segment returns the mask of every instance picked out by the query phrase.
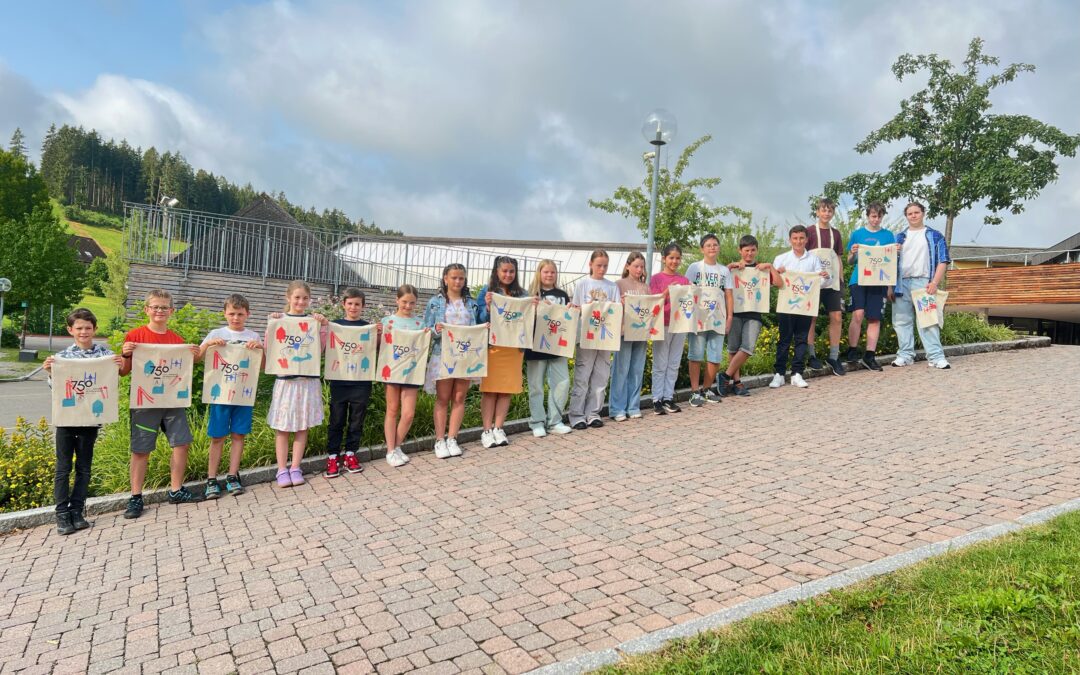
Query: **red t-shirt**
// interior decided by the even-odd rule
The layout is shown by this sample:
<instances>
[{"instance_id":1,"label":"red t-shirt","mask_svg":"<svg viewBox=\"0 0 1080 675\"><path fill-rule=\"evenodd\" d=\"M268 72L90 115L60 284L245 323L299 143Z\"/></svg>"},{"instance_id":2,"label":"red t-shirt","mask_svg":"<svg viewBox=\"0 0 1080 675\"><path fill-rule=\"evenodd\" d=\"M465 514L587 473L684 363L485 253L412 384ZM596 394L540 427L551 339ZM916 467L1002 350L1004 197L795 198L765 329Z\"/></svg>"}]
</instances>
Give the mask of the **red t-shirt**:
<instances>
[{"instance_id":1,"label":"red t-shirt","mask_svg":"<svg viewBox=\"0 0 1080 675\"><path fill-rule=\"evenodd\" d=\"M164 333L157 333L151 330L146 324L131 331L125 335L124 341L128 342L158 344L184 344L185 340L175 332L168 330Z\"/></svg>"}]
</instances>

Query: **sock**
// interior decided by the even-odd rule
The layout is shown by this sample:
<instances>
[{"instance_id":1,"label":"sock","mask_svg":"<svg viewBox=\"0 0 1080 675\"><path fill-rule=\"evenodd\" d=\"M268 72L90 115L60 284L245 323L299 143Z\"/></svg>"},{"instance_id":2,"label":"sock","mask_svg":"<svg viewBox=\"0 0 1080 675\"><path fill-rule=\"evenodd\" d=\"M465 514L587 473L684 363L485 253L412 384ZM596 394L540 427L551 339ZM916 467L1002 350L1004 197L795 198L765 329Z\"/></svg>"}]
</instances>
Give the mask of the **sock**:
<instances>
[{"instance_id":1,"label":"sock","mask_svg":"<svg viewBox=\"0 0 1080 675\"><path fill-rule=\"evenodd\" d=\"M356 454L352 451L347 451L346 454L348 456L353 456Z\"/></svg>"},{"instance_id":2,"label":"sock","mask_svg":"<svg viewBox=\"0 0 1080 675\"><path fill-rule=\"evenodd\" d=\"M864 358L868 360L872 360L874 359L876 355L876 351L874 350L866 350L864 356Z\"/></svg>"},{"instance_id":3,"label":"sock","mask_svg":"<svg viewBox=\"0 0 1080 675\"><path fill-rule=\"evenodd\" d=\"M338 457L338 453L336 452L331 452L333 453L329 453L328 456L331 459L335 459Z\"/></svg>"},{"instance_id":4,"label":"sock","mask_svg":"<svg viewBox=\"0 0 1080 675\"><path fill-rule=\"evenodd\" d=\"M829 352L829 358L834 360L838 360L839 356L839 345L835 346L831 346Z\"/></svg>"}]
</instances>

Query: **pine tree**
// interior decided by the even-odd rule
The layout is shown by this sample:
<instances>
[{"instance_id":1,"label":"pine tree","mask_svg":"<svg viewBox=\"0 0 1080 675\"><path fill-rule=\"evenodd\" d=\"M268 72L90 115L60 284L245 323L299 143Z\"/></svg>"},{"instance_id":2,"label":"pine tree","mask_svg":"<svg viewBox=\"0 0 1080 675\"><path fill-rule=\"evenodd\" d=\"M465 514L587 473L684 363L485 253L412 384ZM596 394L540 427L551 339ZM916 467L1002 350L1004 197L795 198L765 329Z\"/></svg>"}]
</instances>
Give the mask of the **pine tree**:
<instances>
[{"instance_id":1,"label":"pine tree","mask_svg":"<svg viewBox=\"0 0 1080 675\"><path fill-rule=\"evenodd\" d=\"M10 140L9 149L11 152L20 156L25 160L28 160L28 154L25 142L25 137L21 129L17 127L14 132Z\"/></svg>"}]
</instances>

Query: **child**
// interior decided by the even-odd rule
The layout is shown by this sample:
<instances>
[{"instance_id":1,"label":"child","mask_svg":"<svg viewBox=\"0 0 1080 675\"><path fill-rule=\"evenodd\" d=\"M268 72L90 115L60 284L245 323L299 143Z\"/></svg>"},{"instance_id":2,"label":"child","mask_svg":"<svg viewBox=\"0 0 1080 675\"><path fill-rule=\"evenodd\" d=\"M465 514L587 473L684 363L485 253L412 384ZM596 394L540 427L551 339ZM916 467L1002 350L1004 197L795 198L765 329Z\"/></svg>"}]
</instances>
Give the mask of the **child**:
<instances>
[{"instance_id":1,"label":"child","mask_svg":"<svg viewBox=\"0 0 1080 675\"><path fill-rule=\"evenodd\" d=\"M588 427L599 428L603 426L600 414L610 372L611 351L583 348L579 346L575 360L574 379L569 411L570 426L576 430L583 430ZM609 263L609 255L602 249L597 249L592 252L589 265L590 277L576 282L572 304L576 306L583 306L587 303L597 301L618 302L620 297L619 286L604 277Z\"/></svg>"},{"instance_id":2,"label":"child","mask_svg":"<svg viewBox=\"0 0 1080 675\"><path fill-rule=\"evenodd\" d=\"M229 494L238 495L245 492L238 475L246 436L252 430L253 406L246 406L211 403L208 408L208 435L211 439L208 454L208 477L204 495L207 500L220 498L221 489L217 479L217 475L226 436L231 436L229 471L226 477L226 488ZM223 308L227 326L214 329L209 332L199 348L198 360L203 360L209 347L230 344L243 344L249 349L263 349L259 334L245 327L250 314L250 306L246 298L238 293L226 298Z\"/></svg>"},{"instance_id":3,"label":"child","mask_svg":"<svg viewBox=\"0 0 1080 675\"><path fill-rule=\"evenodd\" d=\"M77 426L65 427L57 426L55 434L56 448L56 465L54 483L55 514L58 534L65 535L87 528L91 525L85 518L84 509L89 487L94 446L100 426ZM89 309L77 308L68 315L66 320L68 333L76 340L72 345L45 360L42 367L49 373L56 359L85 359L112 355L118 367L123 366L123 359L115 354L105 345L92 343L98 321ZM69 485L73 459L75 476L73 486Z\"/></svg>"},{"instance_id":4,"label":"child","mask_svg":"<svg viewBox=\"0 0 1080 675\"><path fill-rule=\"evenodd\" d=\"M192 436L184 408L152 408L130 410L130 437L131 455L130 468L131 494L124 515L128 520L142 516L144 508L142 492L151 453L155 447L159 431L163 431L173 452L170 464L170 488L167 494L169 502L175 504L202 502L202 496L190 492L183 484L189 446L192 441ZM185 344L184 339L168 328L168 321L174 311L171 293L156 288L146 295L144 310L148 318L148 323L127 333L122 348L123 363L119 375L126 375L131 372L133 351L138 343L159 344ZM200 348L196 345L189 345L196 359Z\"/></svg>"},{"instance_id":5,"label":"child","mask_svg":"<svg viewBox=\"0 0 1080 675\"><path fill-rule=\"evenodd\" d=\"M791 384L804 389L808 385L802 375L807 347L807 336L814 317L777 312L779 333L774 368L775 374L769 385L773 389L784 385L789 350L793 340L795 345ZM793 250L777 255L772 264L771 276L773 285L780 287L784 284L781 274L786 271L818 274L824 277L827 273L823 269L820 260L806 249L807 234L805 225L796 225L790 229L788 236Z\"/></svg>"},{"instance_id":6,"label":"child","mask_svg":"<svg viewBox=\"0 0 1080 675\"><path fill-rule=\"evenodd\" d=\"M630 418L641 418L640 400L647 341L622 341L619 350L613 355L611 383L609 397L609 414L617 423ZM639 252L635 251L629 254L624 265L622 277L616 284L624 304L627 296L649 294L649 288L645 283L645 256Z\"/></svg>"},{"instance_id":7,"label":"child","mask_svg":"<svg viewBox=\"0 0 1080 675\"><path fill-rule=\"evenodd\" d=\"M817 222L807 229L807 250L812 252L820 248L829 249L835 252L838 269L832 271L836 278L843 279L842 270L843 248L842 234L837 228L829 226L835 212L835 203L827 198L822 198L817 201L816 210ZM834 375L843 376L846 372L839 358L839 348L842 329L842 290L837 290L822 288L820 294L820 307L824 308L829 317L829 355L826 361ZM813 369L822 368L821 363L816 354L815 341L816 321L811 321L808 330L808 343L809 367Z\"/></svg>"},{"instance_id":8,"label":"child","mask_svg":"<svg viewBox=\"0 0 1080 675\"><path fill-rule=\"evenodd\" d=\"M763 326L761 312L734 312L728 339L729 365L725 372L720 373L721 380L731 393L741 396L749 396L751 392L740 382L741 367L753 355L758 337ZM731 270L741 270L749 267L764 271L772 270L770 264L756 262L758 242L754 236L748 234L741 237L739 243L740 261L729 264Z\"/></svg>"},{"instance_id":9,"label":"child","mask_svg":"<svg viewBox=\"0 0 1080 675\"><path fill-rule=\"evenodd\" d=\"M690 405L694 407L702 407L706 401L717 402L722 401L721 391L713 391L712 387L722 360L725 335L712 330L690 334L688 355L691 392ZM691 264L685 273L691 284L699 286L724 289L726 305L726 323L725 332L730 332L733 316L733 297L731 275L727 267L716 262L719 252L719 241L717 235L709 233L703 236L700 243L703 260ZM706 360L706 373L700 389L698 388L700 373L700 363Z\"/></svg>"},{"instance_id":10,"label":"child","mask_svg":"<svg viewBox=\"0 0 1080 675\"><path fill-rule=\"evenodd\" d=\"M305 481L301 465L308 439L308 430L323 423L324 414L320 376L278 375L275 380L267 421L269 427L275 431L275 448L278 470L276 476L277 485L282 488L303 485ZM287 285L285 316L296 317L310 316L325 327L328 322L325 316L317 313L309 314L311 295L310 287L303 280L294 280ZM292 445L292 464L288 465L290 432L294 434ZM281 318L283 313L272 313L269 318Z\"/></svg>"},{"instance_id":11,"label":"child","mask_svg":"<svg viewBox=\"0 0 1080 675\"><path fill-rule=\"evenodd\" d=\"M384 436L387 450L386 461L391 467L399 467L409 462L408 456L403 452L402 447L414 418L419 385L386 383L385 387L386 395L386 406L384 422ZM417 289L409 284L403 284L397 289L396 313L381 319L382 333L395 329L416 330L424 329L421 319L414 316L418 295Z\"/></svg>"},{"instance_id":12,"label":"child","mask_svg":"<svg viewBox=\"0 0 1080 675\"><path fill-rule=\"evenodd\" d=\"M674 392L682 355L686 340L686 333L673 334L665 330L664 340L653 341L652 382L652 396L654 413L658 415L681 412L681 408L674 402ZM662 251L663 270L650 278L649 287L651 294L663 293L667 296L669 285L690 285L689 279L677 273L682 259L681 247L675 243L670 243ZM671 306L670 298L665 296L664 319L666 328L670 324Z\"/></svg>"},{"instance_id":13,"label":"child","mask_svg":"<svg viewBox=\"0 0 1080 675\"><path fill-rule=\"evenodd\" d=\"M483 429L481 440L483 447L488 448L508 445L509 441L502 427L509 410L512 396L522 390L522 373L523 349L511 347L489 346L489 356L488 375L482 379L480 388L482 393L481 406ZM526 295L518 279L518 263L514 257L500 256L495 258L488 284L482 288L478 297L483 298L477 305L477 323L488 323L490 319L490 306L495 293L513 297L521 297Z\"/></svg>"},{"instance_id":14,"label":"child","mask_svg":"<svg viewBox=\"0 0 1080 675\"><path fill-rule=\"evenodd\" d=\"M925 208L921 203L911 202L905 208L904 213L909 225L908 229L897 236L898 251L902 248L898 262L898 280L894 293L893 322L899 344L898 353L891 366L902 367L913 364L915 359L914 347L915 311L911 291L923 289L930 294L936 293L944 278L948 264L951 260L946 241L941 232L924 224ZM940 339L940 327L936 324L926 328L917 328L930 367L938 369L949 369L950 365L945 356Z\"/></svg>"},{"instance_id":15,"label":"child","mask_svg":"<svg viewBox=\"0 0 1080 675\"><path fill-rule=\"evenodd\" d=\"M858 253L861 245L883 246L895 243L895 235L889 230L881 228L881 222L886 211L883 204L875 202L866 207L867 224L852 233L848 248L848 264L855 262L849 282L852 312L848 332L848 350L845 361L854 362L858 360L858 345L864 316L867 322L866 339L866 349L861 362L870 370L881 371L881 367L876 360L876 350L886 297L891 300L892 290L884 286L859 286L858 281L859 276Z\"/></svg>"},{"instance_id":16,"label":"child","mask_svg":"<svg viewBox=\"0 0 1080 675\"><path fill-rule=\"evenodd\" d=\"M327 448L328 454L326 476L331 478L339 475L340 469L339 455L344 435L344 467L350 473L360 473L363 469L356 456L361 441L364 422L373 384L369 381L329 380L329 412ZM359 288L346 288L341 299L345 317L332 322L344 326L365 326L370 324L361 318L366 302L365 294Z\"/></svg>"},{"instance_id":17,"label":"child","mask_svg":"<svg viewBox=\"0 0 1080 675\"><path fill-rule=\"evenodd\" d=\"M436 396L433 414L436 439L434 450L436 457L441 459L463 455L456 438L464 418L466 397L469 389L475 380L470 378L457 378L437 379L441 366L441 336L445 325L456 326L466 326L475 325L477 302L469 295L465 267L461 263L451 263L444 268L439 292L428 301L424 316L424 326L434 331L431 355L428 366L425 389Z\"/></svg>"},{"instance_id":18,"label":"child","mask_svg":"<svg viewBox=\"0 0 1080 675\"><path fill-rule=\"evenodd\" d=\"M571 428L562 421L570 391L569 358L529 350L524 353L529 392L530 424L534 437L545 437L549 431L558 434L571 433ZM562 305L569 305L570 299L566 292L558 287L558 271L556 263L548 258L540 261L530 284L529 294L541 301ZM546 380L548 390L548 396L546 412L544 402Z\"/></svg>"}]
</instances>

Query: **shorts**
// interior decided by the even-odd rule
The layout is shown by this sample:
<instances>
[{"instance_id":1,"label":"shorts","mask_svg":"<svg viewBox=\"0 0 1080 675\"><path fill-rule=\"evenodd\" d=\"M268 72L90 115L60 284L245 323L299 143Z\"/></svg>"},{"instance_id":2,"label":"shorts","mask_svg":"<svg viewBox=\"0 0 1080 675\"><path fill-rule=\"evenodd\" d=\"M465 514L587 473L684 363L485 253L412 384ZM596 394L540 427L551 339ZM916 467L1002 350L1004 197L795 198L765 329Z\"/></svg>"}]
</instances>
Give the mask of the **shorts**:
<instances>
[{"instance_id":1,"label":"shorts","mask_svg":"<svg viewBox=\"0 0 1080 675\"><path fill-rule=\"evenodd\" d=\"M752 356L763 324L761 320L753 318L734 315L728 337L727 350L733 355L740 351Z\"/></svg>"},{"instance_id":2,"label":"shorts","mask_svg":"<svg viewBox=\"0 0 1080 675\"><path fill-rule=\"evenodd\" d=\"M869 320L880 321L883 316L884 306L887 296L888 286L850 286L851 311L864 310L865 318Z\"/></svg>"},{"instance_id":3,"label":"shorts","mask_svg":"<svg viewBox=\"0 0 1080 675\"><path fill-rule=\"evenodd\" d=\"M209 404L208 421L207 435L212 438L222 438L232 434L246 435L251 432L253 416L253 406Z\"/></svg>"},{"instance_id":4,"label":"shorts","mask_svg":"<svg viewBox=\"0 0 1080 675\"><path fill-rule=\"evenodd\" d=\"M829 313L842 311L842 291L827 289L820 290L820 307Z\"/></svg>"},{"instance_id":5,"label":"shorts","mask_svg":"<svg viewBox=\"0 0 1080 675\"><path fill-rule=\"evenodd\" d=\"M154 408L150 409L134 409L130 411L131 452L135 454L149 454L155 449L158 432L164 432L170 447L189 445L193 439L188 422L185 408Z\"/></svg>"},{"instance_id":6,"label":"shorts","mask_svg":"<svg viewBox=\"0 0 1080 675\"><path fill-rule=\"evenodd\" d=\"M688 362L699 362L704 360L710 363L719 364L723 361L724 335L711 331L705 331L698 334L689 334Z\"/></svg>"}]
</instances>

